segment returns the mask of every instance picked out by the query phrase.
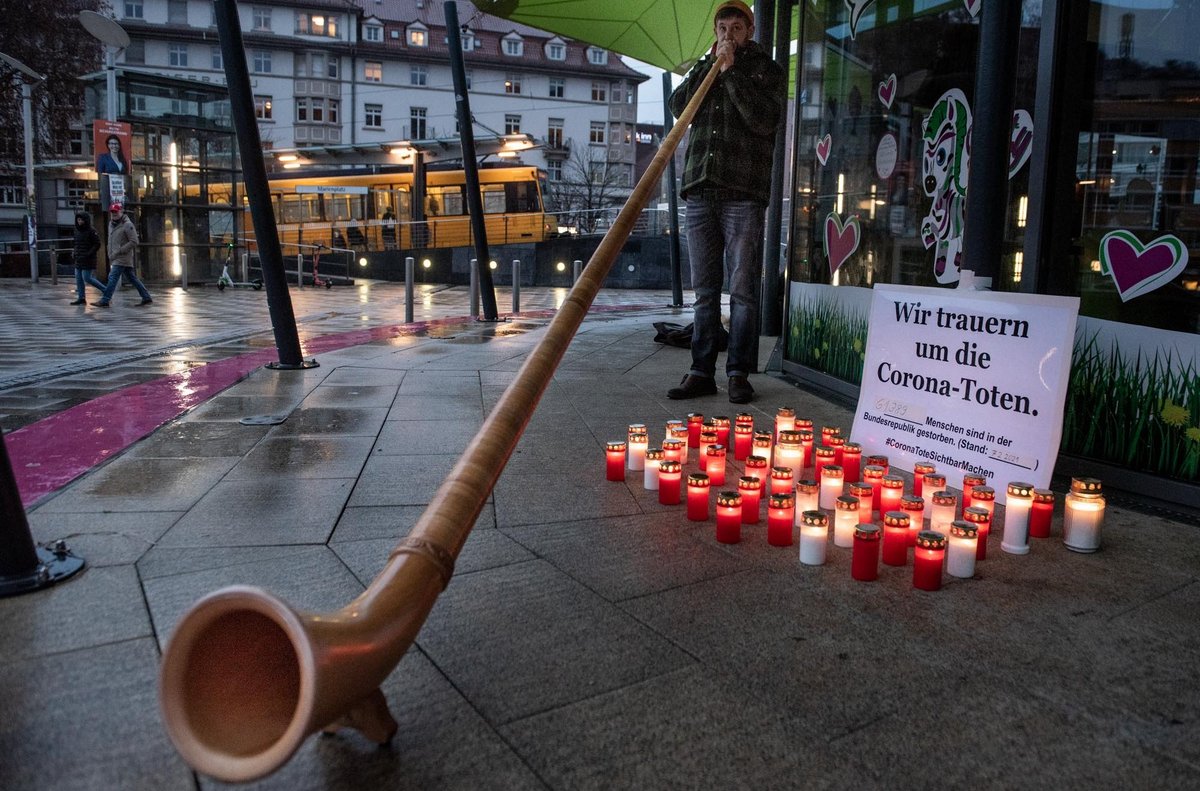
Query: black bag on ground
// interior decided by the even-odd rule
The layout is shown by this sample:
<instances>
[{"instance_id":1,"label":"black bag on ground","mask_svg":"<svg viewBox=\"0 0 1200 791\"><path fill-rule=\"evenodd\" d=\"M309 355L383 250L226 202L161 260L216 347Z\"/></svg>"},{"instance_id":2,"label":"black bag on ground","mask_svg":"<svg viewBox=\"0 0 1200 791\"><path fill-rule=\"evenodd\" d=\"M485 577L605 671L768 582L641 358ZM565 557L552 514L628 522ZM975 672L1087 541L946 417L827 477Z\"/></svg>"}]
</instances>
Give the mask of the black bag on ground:
<instances>
[{"instance_id":1,"label":"black bag on ground","mask_svg":"<svg viewBox=\"0 0 1200 791\"><path fill-rule=\"evenodd\" d=\"M683 325L667 322L656 322L652 325L656 330L654 341L660 343L681 348L690 348L693 331L693 324ZM726 351L728 342L728 333L722 324L719 331L719 340L718 345L719 351Z\"/></svg>"}]
</instances>

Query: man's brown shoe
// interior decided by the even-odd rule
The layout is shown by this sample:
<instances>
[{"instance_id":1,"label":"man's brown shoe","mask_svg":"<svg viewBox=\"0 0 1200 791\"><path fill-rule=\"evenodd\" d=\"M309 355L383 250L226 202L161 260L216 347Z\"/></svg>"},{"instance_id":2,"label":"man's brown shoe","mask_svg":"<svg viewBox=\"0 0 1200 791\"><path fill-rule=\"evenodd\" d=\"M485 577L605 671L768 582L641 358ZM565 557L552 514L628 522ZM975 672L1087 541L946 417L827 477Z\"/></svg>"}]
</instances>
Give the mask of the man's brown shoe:
<instances>
[{"instance_id":1,"label":"man's brown shoe","mask_svg":"<svg viewBox=\"0 0 1200 791\"><path fill-rule=\"evenodd\" d=\"M743 376L729 376L728 388L729 402L736 404L743 404L751 402L753 398L754 391L747 378Z\"/></svg>"},{"instance_id":2,"label":"man's brown shoe","mask_svg":"<svg viewBox=\"0 0 1200 791\"><path fill-rule=\"evenodd\" d=\"M679 386L668 390L667 397L674 400L688 399L703 396L716 394L718 390L714 379L689 374L684 377Z\"/></svg>"}]
</instances>

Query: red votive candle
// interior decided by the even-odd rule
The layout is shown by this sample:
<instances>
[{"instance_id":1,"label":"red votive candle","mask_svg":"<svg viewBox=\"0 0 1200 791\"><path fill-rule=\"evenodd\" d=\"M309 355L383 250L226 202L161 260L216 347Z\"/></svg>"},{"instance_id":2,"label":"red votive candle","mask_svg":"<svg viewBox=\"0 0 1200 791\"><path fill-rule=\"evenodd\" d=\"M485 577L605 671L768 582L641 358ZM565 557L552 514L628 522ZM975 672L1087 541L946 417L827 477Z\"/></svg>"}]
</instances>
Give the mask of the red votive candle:
<instances>
[{"instance_id":1,"label":"red votive candle","mask_svg":"<svg viewBox=\"0 0 1200 791\"><path fill-rule=\"evenodd\" d=\"M771 474L769 495L791 493L794 485L794 479L791 467L781 466L776 466L771 468Z\"/></svg>"},{"instance_id":2,"label":"red votive candle","mask_svg":"<svg viewBox=\"0 0 1200 791\"><path fill-rule=\"evenodd\" d=\"M913 494L919 497L923 496L923 482L924 476L935 472L935 466L927 462L916 462L914 465L914 473Z\"/></svg>"},{"instance_id":3,"label":"red votive candle","mask_svg":"<svg viewBox=\"0 0 1200 791\"><path fill-rule=\"evenodd\" d=\"M734 429L734 458L739 461L743 461L750 455L752 447L753 433L754 430L752 425L747 425L735 424Z\"/></svg>"},{"instance_id":4,"label":"red votive candle","mask_svg":"<svg viewBox=\"0 0 1200 791\"><path fill-rule=\"evenodd\" d=\"M795 428L796 417L794 408L790 407L778 407L775 419L775 436L778 437L782 431L793 431Z\"/></svg>"},{"instance_id":5,"label":"red votive candle","mask_svg":"<svg viewBox=\"0 0 1200 791\"><path fill-rule=\"evenodd\" d=\"M861 461L862 451L861 447L858 443L846 442L843 447L842 452L842 459L841 466L843 466L845 479L850 483L858 482L861 478Z\"/></svg>"},{"instance_id":6,"label":"red votive candle","mask_svg":"<svg viewBox=\"0 0 1200 791\"><path fill-rule=\"evenodd\" d=\"M729 417L725 416L713 416L712 423L717 432L717 443L727 447L729 443L731 427L731 422Z\"/></svg>"},{"instance_id":7,"label":"red votive candle","mask_svg":"<svg viewBox=\"0 0 1200 791\"><path fill-rule=\"evenodd\" d=\"M874 498L873 494L875 486L869 483L861 482L855 482L850 484L849 489L849 495L856 497L859 501L859 505L856 510L856 517L859 524L872 523L872 503Z\"/></svg>"},{"instance_id":8,"label":"red votive candle","mask_svg":"<svg viewBox=\"0 0 1200 791\"><path fill-rule=\"evenodd\" d=\"M682 466L679 461L671 460L663 460L659 466L659 484L658 488L660 504L669 505L678 505L681 501L681 486Z\"/></svg>"},{"instance_id":9,"label":"red votive candle","mask_svg":"<svg viewBox=\"0 0 1200 791\"><path fill-rule=\"evenodd\" d=\"M683 443L677 439L668 439L663 442L662 448L664 452L665 460L678 462L682 465L686 460L683 455Z\"/></svg>"},{"instance_id":10,"label":"red votive candle","mask_svg":"<svg viewBox=\"0 0 1200 791\"><path fill-rule=\"evenodd\" d=\"M743 524L758 524L762 489L762 482L760 478L752 475L739 477L738 491L741 495L741 519Z\"/></svg>"},{"instance_id":11,"label":"red votive candle","mask_svg":"<svg viewBox=\"0 0 1200 791\"><path fill-rule=\"evenodd\" d=\"M942 533L931 531L922 531L918 534L917 543L914 549L914 563L913 584L915 588L930 591L935 591L941 589L943 568L947 539Z\"/></svg>"},{"instance_id":12,"label":"red votive candle","mask_svg":"<svg viewBox=\"0 0 1200 791\"><path fill-rule=\"evenodd\" d=\"M973 487L986 485L987 480L985 476L973 474L964 474L962 481L962 508L965 509L973 505Z\"/></svg>"},{"instance_id":13,"label":"red votive candle","mask_svg":"<svg viewBox=\"0 0 1200 791\"><path fill-rule=\"evenodd\" d=\"M692 473L687 476L687 503L686 510L688 519L692 521L706 521L709 517L709 504L710 482L709 476L704 473Z\"/></svg>"},{"instance_id":14,"label":"red votive candle","mask_svg":"<svg viewBox=\"0 0 1200 791\"><path fill-rule=\"evenodd\" d=\"M899 510L905 482L903 478L897 475L885 475L881 480L879 507L881 514Z\"/></svg>"},{"instance_id":15,"label":"red votive candle","mask_svg":"<svg viewBox=\"0 0 1200 791\"><path fill-rule=\"evenodd\" d=\"M988 511L990 517L994 517L995 501L995 490L991 487L982 485L978 485L972 488L971 497L971 507L977 507L982 508Z\"/></svg>"},{"instance_id":16,"label":"red votive candle","mask_svg":"<svg viewBox=\"0 0 1200 791\"><path fill-rule=\"evenodd\" d=\"M866 464L881 467L884 475L888 474L889 466L889 461L888 456L879 454L874 454L872 455L868 455L865 461Z\"/></svg>"},{"instance_id":17,"label":"red votive candle","mask_svg":"<svg viewBox=\"0 0 1200 791\"><path fill-rule=\"evenodd\" d=\"M1054 491L1047 489L1034 489L1033 496L1033 503L1030 515L1029 528L1029 536L1036 538L1046 538L1050 537L1051 519L1053 514L1055 499Z\"/></svg>"},{"instance_id":18,"label":"red votive candle","mask_svg":"<svg viewBox=\"0 0 1200 791\"><path fill-rule=\"evenodd\" d=\"M707 465L706 470L710 479L711 486L721 486L725 484L726 472L726 447L719 443L709 446L707 453Z\"/></svg>"},{"instance_id":19,"label":"red votive candle","mask_svg":"<svg viewBox=\"0 0 1200 791\"><path fill-rule=\"evenodd\" d=\"M841 431L840 427L832 426L823 426L820 433L821 441L820 445L828 447L830 444L828 440L834 436L840 435Z\"/></svg>"},{"instance_id":20,"label":"red votive candle","mask_svg":"<svg viewBox=\"0 0 1200 791\"><path fill-rule=\"evenodd\" d=\"M752 456L760 456L769 463L771 458L773 441L771 431L755 431L752 440Z\"/></svg>"},{"instance_id":21,"label":"red votive candle","mask_svg":"<svg viewBox=\"0 0 1200 791\"><path fill-rule=\"evenodd\" d=\"M879 527L872 524L867 524L856 527L852 552L851 569L852 578L859 581L874 581L878 576L881 532Z\"/></svg>"},{"instance_id":22,"label":"red votive candle","mask_svg":"<svg viewBox=\"0 0 1200 791\"><path fill-rule=\"evenodd\" d=\"M707 452L708 448L717 443L717 432L715 428L706 425L700 432L700 438L698 463L702 471L706 471L707 467Z\"/></svg>"},{"instance_id":23,"label":"red votive candle","mask_svg":"<svg viewBox=\"0 0 1200 791\"><path fill-rule=\"evenodd\" d=\"M846 442L845 438L840 435L830 436L826 445L834 450L834 463L839 466L843 466L844 448Z\"/></svg>"},{"instance_id":24,"label":"red votive candle","mask_svg":"<svg viewBox=\"0 0 1200 791\"><path fill-rule=\"evenodd\" d=\"M914 495L905 495L901 498L900 509L909 514L910 526L908 541L910 547L915 546L918 535L923 529L924 498Z\"/></svg>"},{"instance_id":25,"label":"red votive candle","mask_svg":"<svg viewBox=\"0 0 1200 791\"><path fill-rule=\"evenodd\" d=\"M768 543L773 546L791 546L793 542L794 512L794 496L789 492L770 495L768 503Z\"/></svg>"},{"instance_id":26,"label":"red votive candle","mask_svg":"<svg viewBox=\"0 0 1200 791\"><path fill-rule=\"evenodd\" d=\"M986 559L988 538L990 533L991 515L986 509L976 506L963 509L963 521L973 524L977 531L976 560L981 561Z\"/></svg>"},{"instance_id":27,"label":"red votive candle","mask_svg":"<svg viewBox=\"0 0 1200 791\"><path fill-rule=\"evenodd\" d=\"M699 434L705 417L700 413L687 413L686 420L686 424L689 435L689 444L694 447L698 447L699 443Z\"/></svg>"},{"instance_id":28,"label":"red votive candle","mask_svg":"<svg viewBox=\"0 0 1200 791\"><path fill-rule=\"evenodd\" d=\"M814 463L813 453L814 443L814 436L811 427L803 428L798 426L795 431L799 437L802 450L802 467L805 469L812 467Z\"/></svg>"},{"instance_id":29,"label":"red votive candle","mask_svg":"<svg viewBox=\"0 0 1200 791\"><path fill-rule=\"evenodd\" d=\"M743 501L742 495L736 491L724 491L717 494L716 509L716 540L721 543L732 544L740 542L741 536Z\"/></svg>"},{"instance_id":30,"label":"red votive candle","mask_svg":"<svg viewBox=\"0 0 1200 791\"><path fill-rule=\"evenodd\" d=\"M802 430L813 431L814 425L811 419L797 417L794 422L793 430Z\"/></svg>"},{"instance_id":31,"label":"red votive candle","mask_svg":"<svg viewBox=\"0 0 1200 791\"><path fill-rule=\"evenodd\" d=\"M898 566L903 566L907 564L908 541L908 535L910 528L910 520L907 512L899 511L888 511L883 516L884 526L882 544L882 562L887 565Z\"/></svg>"},{"instance_id":32,"label":"red votive candle","mask_svg":"<svg viewBox=\"0 0 1200 791\"><path fill-rule=\"evenodd\" d=\"M886 473L886 468L879 465L871 464L867 464L863 469L862 476L863 482L872 485L872 502L870 510L875 513L880 513L882 481Z\"/></svg>"},{"instance_id":33,"label":"red votive candle","mask_svg":"<svg viewBox=\"0 0 1200 791\"><path fill-rule=\"evenodd\" d=\"M750 476L756 476L762 483L762 487L764 491L764 496L770 493L769 485L770 471L766 457L751 455L745 460L744 469L744 474Z\"/></svg>"},{"instance_id":34,"label":"red votive candle","mask_svg":"<svg viewBox=\"0 0 1200 791\"><path fill-rule=\"evenodd\" d=\"M835 452L833 448L822 445L814 448L814 476L817 480L821 480L821 475L823 467L835 464Z\"/></svg>"},{"instance_id":35,"label":"red votive candle","mask_svg":"<svg viewBox=\"0 0 1200 791\"><path fill-rule=\"evenodd\" d=\"M606 478L610 481L625 481L625 457L627 445L625 441L614 441L606 443Z\"/></svg>"}]
</instances>

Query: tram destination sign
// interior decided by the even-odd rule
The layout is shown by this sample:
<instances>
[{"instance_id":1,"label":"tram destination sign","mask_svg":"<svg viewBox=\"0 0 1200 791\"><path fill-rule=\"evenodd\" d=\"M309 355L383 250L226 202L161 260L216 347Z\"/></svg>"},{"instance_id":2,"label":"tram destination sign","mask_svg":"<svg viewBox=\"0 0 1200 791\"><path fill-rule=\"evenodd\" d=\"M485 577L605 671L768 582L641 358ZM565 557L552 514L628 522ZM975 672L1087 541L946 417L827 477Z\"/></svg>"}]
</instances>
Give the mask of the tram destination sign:
<instances>
[{"instance_id":1,"label":"tram destination sign","mask_svg":"<svg viewBox=\"0 0 1200 791\"><path fill-rule=\"evenodd\" d=\"M1048 487L1059 448L1078 308L1078 298L889 285L877 285L873 290L861 390L851 436L866 452L888 455L891 464L908 469L917 461L931 462L950 484L960 486L963 473L985 475L1002 501L1006 482L1021 481Z\"/></svg>"},{"instance_id":2,"label":"tram destination sign","mask_svg":"<svg viewBox=\"0 0 1200 791\"><path fill-rule=\"evenodd\" d=\"M364 186L328 185L297 185L294 190L298 193L335 194L357 194L364 195L368 193L368 187Z\"/></svg>"}]
</instances>

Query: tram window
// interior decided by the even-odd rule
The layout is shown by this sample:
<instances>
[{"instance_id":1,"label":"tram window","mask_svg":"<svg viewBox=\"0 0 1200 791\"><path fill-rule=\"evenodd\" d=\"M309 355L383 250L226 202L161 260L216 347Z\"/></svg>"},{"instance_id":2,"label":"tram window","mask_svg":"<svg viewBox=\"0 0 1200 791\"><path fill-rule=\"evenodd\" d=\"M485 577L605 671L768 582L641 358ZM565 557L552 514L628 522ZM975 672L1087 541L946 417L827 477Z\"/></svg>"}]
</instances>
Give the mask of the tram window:
<instances>
[{"instance_id":1,"label":"tram window","mask_svg":"<svg viewBox=\"0 0 1200 791\"><path fill-rule=\"evenodd\" d=\"M462 187L457 185L449 186L431 186L427 188L427 197L426 216L435 216L460 215L464 213L463 206Z\"/></svg>"},{"instance_id":2,"label":"tram window","mask_svg":"<svg viewBox=\"0 0 1200 791\"><path fill-rule=\"evenodd\" d=\"M363 220L363 202L360 195L326 195L325 216L326 220L348 220L352 219Z\"/></svg>"},{"instance_id":3,"label":"tram window","mask_svg":"<svg viewBox=\"0 0 1200 791\"><path fill-rule=\"evenodd\" d=\"M389 208L398 217L402 217L407 210L408 203L406 191L384 187L371 189L375 218L381 218Z\"/></svg>"},{"instance_id":4,"label":"tram window","mask_svg":"<svg viewBox=\"0 0 1200 791\"><path fill-rule=\"evenodd\" d=\"M506 211L506 194L505 185L501 184L481 185L484 214L503 213Z\"/></svg>"},{"instance_id":5,"label":"tram window","mask_svg":"<svg viewBox=\"0 0 1200 791\"><path fill-rule=\"evenodd\" d=\"M528 182L518 182L506 184L507 211L511 213L538 212L540 208L536 183L532 181Z\"/></svg>"},{"instance_id":6,"label":"tram window","mask_svg":"<svg viewBox=\"0 0 1200 791\"><path fill-rule=\"evenodd\" d=\"M279 196L281 201L281 214L280 221L284 223L297 223L320 220L319 196L312 194L283 194Z\"/></svg>"}]
</instances>

